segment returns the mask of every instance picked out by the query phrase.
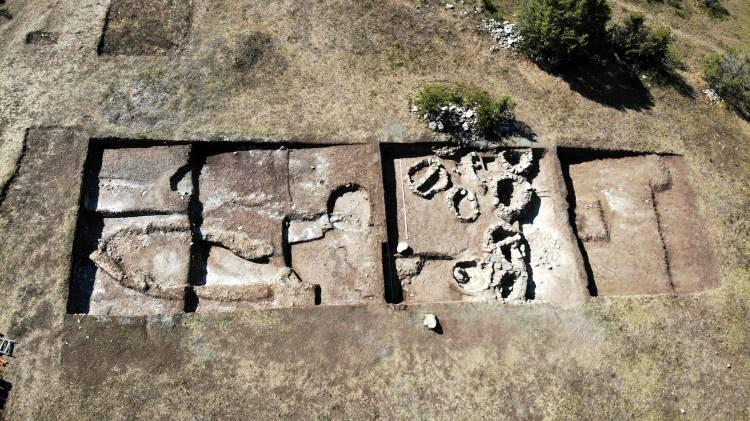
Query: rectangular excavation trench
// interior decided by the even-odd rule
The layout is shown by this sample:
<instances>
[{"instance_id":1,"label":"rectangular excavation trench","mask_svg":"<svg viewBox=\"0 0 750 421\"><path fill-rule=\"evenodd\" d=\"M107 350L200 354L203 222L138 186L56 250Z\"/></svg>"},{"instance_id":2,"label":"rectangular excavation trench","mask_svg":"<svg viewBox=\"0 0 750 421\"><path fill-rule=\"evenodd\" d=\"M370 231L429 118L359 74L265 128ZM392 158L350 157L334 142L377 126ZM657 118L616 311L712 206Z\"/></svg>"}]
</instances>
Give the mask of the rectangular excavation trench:
<instances>
[{"instance_id":1,"label":"rectangular excavation trench","mask_svg":"<svg viewBox=\"0 0 750 421\"><path fill-rule=\"evenodd\" d=\"M415 303L477 301L495 301L507 303L544 302L560 305L576 305L586 300L586 281L573 233L569 227L562 178L554 151L543 149L504 149L498 152L462 151L452 155L434 152L432 145L396 146L382 145L383 173L389 244L386 280L386 301L394 303Z\"/></svg>"},{"instance_id":2,"label":"rectangular excavation trench","mask_svg":"<svg viewBox=\"0 0 750 421\"><path fill-rule=\"evenodd\" d=\"M678 155L586 150L580 149L561 149L559 153L569 197L571 224L576 232L588 275L590 295L682 294L719 287L719 278L715 254L696 203L696 195L689 183L689 169L684 158Z\"/></svg>"},{"instance_id":3,"label":"rectangular excavation trench","mask_svg":"<svg viewBox=\"0 0 750 421\"><path fill-rule=\"evenodd\" d=\"M329 145L135 141L93 139L90 145L84 176L70 278L68 313L121 316L168 315L186 312L217 313L236 310L307 306L489 301L507 303L547 303L559 306L579 305L592 295L687 293L719 285L710 246L705 253L684 251L684 246L705 247L702 231L671 222L686 218L700 226L682 157L609 153L607 165L613 172L592 185L586 184L602 157L587 151L549 149L503 149L495 152L461 151L448 155L436 145ZM610 224L624 217L635 235L615 230ZM624 180L618 172L650 174L651 178ZM628 205L635 211L621 215Z\"/></svg>"},{"instance_id":4,"label":"rectangular excavation trench","mask_svg":"<svg viewBox=\"0 0 750 421\"><path fill-rule=\"evenodd\" d=\"M189 143L178 143L96 140L91 145L86 165L71 275L68 312L125 316L172 314L188 311L211 313L243 309L346 304L364 304L382 300L383 289L380 247L385 238L379 160L376 146L363 145L326 146Z\"/></svg>"}]
</instances>

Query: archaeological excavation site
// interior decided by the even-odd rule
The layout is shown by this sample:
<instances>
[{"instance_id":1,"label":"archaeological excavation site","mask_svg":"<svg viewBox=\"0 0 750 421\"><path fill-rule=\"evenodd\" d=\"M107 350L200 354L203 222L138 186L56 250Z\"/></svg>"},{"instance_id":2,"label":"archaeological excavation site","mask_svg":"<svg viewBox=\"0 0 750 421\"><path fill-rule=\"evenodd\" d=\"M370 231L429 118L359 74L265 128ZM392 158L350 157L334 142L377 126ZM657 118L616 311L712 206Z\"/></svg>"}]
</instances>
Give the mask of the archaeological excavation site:
<instances>
[{"instance_id":1,"label":"archaeological excavation site","mask_svg":"<svg viewBox=\"0 0 750 421\"><path fill-rule=\"evenodd\" d=\"M399 1L0 0L0 310L0 419L314 419L318 420L381 419L748 419L750 397L750 126L741 109L700 70L717 50L749 44L750 8L739 0L712 3L677 1L684 6L635 0L571 0L570 4L606 5L610 50L557 67L558 53L534 47L532 8L567 7L551 0ZM658 27L670 29L671 54L682 57L682 67L650 71L616 43L624 31ZM658 40L647 32L627 39Z\"/></svg>"},{"instance_id":2,"label":"archaeological excavation site","mask_svg":"<svg viewBox=\"0 0 750 421\"><path fill-rule=\"evenodd\" d=\"M67 313L122 317L231 312L244 309L409 303L484 302L578 306L593 296L691 293L720 286L713 251L703 243L705 235L682 156L548 148L503 148L489 152L428 145L346 145L334 146L241 144L236 146L177 142L141 142L92 139L88 145L72 260Z\"/></svg>"}]
</instances>

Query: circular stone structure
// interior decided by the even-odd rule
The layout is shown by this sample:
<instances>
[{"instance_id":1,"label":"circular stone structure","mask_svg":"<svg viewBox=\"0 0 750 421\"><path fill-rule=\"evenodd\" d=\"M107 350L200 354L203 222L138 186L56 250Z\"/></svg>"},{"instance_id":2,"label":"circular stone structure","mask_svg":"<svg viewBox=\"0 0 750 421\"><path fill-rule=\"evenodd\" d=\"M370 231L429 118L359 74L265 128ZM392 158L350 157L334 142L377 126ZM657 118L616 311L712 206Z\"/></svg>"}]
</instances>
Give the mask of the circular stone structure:
<instances>
[{"instance_id":1,"label":"circular stone structure","mask_svg":"<svg viewBox=\"0 0 750 421\"><path fill-rule=\"evenodd\" d=\"M425 198L430 199L437 193L448 189L451 183L450 176L441 162L435 159L423 159L410 167L407 174L407 180L409 187L413 193ZM419 173L424 173L421 177L415 179Z\"/></svg>"},{"instance_id":2,"label":"circular stone structure","mask_svg":"<svg viewBox=\"0 0 750 421\"><path fill-rule=\"evenodd\" d=\"M447 191L446 195L449 206L454 215L463 223L470 223L476 221L480 214L480 208L475 193L463 187L456 186ZM468 205L469 209L463 209L462 203L464 202Z\"/></svg>"},{"instance_id":3,"label":"circular stone structure","mask_svg":"<svg viewBox=\"0 0 750 421\"><path fill-rule=\"evenodd\" d=\"M498 156L498 160L502 168L506 171L517 175L521 175L527 172L533 164L534 158L533 150L529 149L514 149L502 151Z\"/></svg>"},{"instance_id":4,"label":"circular stone structure","mask_svg":"<svg viewBox=\"0 0 750 421\"><path fill-rule=\"evenodd\" d=\"M475 259L456 263L453 270L453 277L462 293L469 296L476 296L485 294L492 288L494 271L493 264L483 259Z\"/></svg>"},{"instance_id":5,"label":"circular stone structure","mask_svg":"<svg viewBox=\"0 0 750 421\"><path fill-rule=\"evenodd\" d=\"M521 234L512 226L506 222L502 221L489 226L483 238L482 247L485 252L492 253L503 248L510 246L519 242L522 240Z\"/></svg>"},{"instance_id":6,"label":"circular stone structure","mask_svg":"<svg viewBox=\"0 0 750 421\"><path fill-rule=\"evenodd\" d=\"M511 221L518 219L525 211L532 198L533 190L532 186L524 177L509 173L493 178L491 185L491 193L494 197L497 210L496 215L504 220Z\"/></svg>"}]
</instances>

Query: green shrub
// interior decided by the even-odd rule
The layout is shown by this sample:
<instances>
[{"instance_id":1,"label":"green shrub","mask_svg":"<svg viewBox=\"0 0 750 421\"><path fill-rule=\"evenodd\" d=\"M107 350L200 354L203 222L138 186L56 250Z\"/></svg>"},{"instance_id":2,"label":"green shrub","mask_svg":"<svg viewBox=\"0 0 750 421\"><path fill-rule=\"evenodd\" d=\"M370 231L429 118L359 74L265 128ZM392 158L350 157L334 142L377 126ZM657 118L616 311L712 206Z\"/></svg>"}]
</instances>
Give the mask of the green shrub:
<instances>
[{"instance_id":1,"label":"green shrub","mask_svg":"<svg viewBox=\"0 0 750 421\"><path fill-rule=\"evenodd\" d=\"M518 26L523 39L518 47L533 60L545 67L559 67L570 63L574 60L587 55L589 51L598 51L606 42L606 25L610 18L610 8L605 0L524 0L523 7Z\"/></svg>"},{"instance_id":2,"label":"green shrub","mask_svg":"<svg viewBox=\"0 0 750 421\"><path fill-rule=\"evenodd\" d=\"M480 131L486 134L494 133L499 126L505 125L514 120L513 111L516 105L510 97L506 96L495 98L483 91L463 85L431 84L421 88L413 103L420 113L440 114L441 108L453 104L465 107L475 108L477 113L477 125Z\"/></svg>"},{"instance_id":3,"label":"green shrub","mask_svg":"<svg viewBox=\"0 0 750 421\"><path fill-rule=\"evenodd\" d=\"M498 99L496 99L486 94L475 96L472 100L477 108L478 116L478 126L481 131L485 133L491 133L499 126L507 124L510 121L514 120L514 116L513 111L516 105L514 101L508 96L504 96Z\"/></svg>"},{"instance_id":4,"label":"green shrub","mask_svg":"<svg viewBox=\"0 0 750 421\"><path fill-rule=\"evenodd\" d=\"M730 49L724 54L715 54L708 57L704 66L704 77L711 89L717 92L722 99L732 108L745 118L750 118L750 58L735 49Z\"/></svg>"},{"instance_id":5,"label":"green shrub","mask_svg":"<svg viewBox=\"0 0 750 421\"><path fill-rule=\"evenodd\" d=\"M653 29L646 26L643 14L636 13L625 18L622 24L615 24L610 30L610 35L613 51L621 60L629 64L636 72L645 71L659 72L668 75L678 69L684 69L684 65L677 55L671 48L673 38L670 30L665 27Z\"/></svg>"},{"instance_id":6,"label":"green shrub","mask_svg":"<svg viewBox=\"0 0 750 421\"><path fill-rule=\"evenodd\" d=\"M441 107L451 103L462 104L463 98L458 87L454 87L438 84L433 84L422 87L413 103L418 108L420 112L435 113L439 112Z\"/></svg>"}]
</instances>

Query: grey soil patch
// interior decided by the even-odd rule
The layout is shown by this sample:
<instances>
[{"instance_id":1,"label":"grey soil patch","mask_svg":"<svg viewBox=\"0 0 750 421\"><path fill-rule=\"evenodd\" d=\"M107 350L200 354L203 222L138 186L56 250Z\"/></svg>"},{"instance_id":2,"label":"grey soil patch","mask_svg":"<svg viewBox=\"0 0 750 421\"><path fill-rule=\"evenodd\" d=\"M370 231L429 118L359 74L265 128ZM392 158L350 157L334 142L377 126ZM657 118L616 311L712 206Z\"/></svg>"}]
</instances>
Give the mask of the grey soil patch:
<instances>
[{"instance_id":1,"label":"grey soil patch","mask_svg":"<svg viewBox=\"0 0 750 421\"><path fill-rule=\"evenodd\" d=\"M56 44L59 39L59 33L55 32L41 31L34 31L28 33L25 40L26 44L31 45L38 45L43 46Z\"/></svg>"},{"instance_id":2,"label":"grey soil patch","mask_svg":"<svg viewBox=\"0 0 750 421\"><path fill-rule=\"evenodd\" d=\"M176 87L166 81L150 76L132 76L112 83L100 106L101 113L112 123L130 126L142 124L164 124L169 121L164 115L176 109L179 103Z\"/></svg>"},{"instance_id":3,"label":"grey soil patch","mask_svg":"<svg viewBox=\"0 0 750 421\"><path fill-rule=\"evenodd\" d=\"M193 11L193 0L112 0L107 15L98 51L99 55L162 55L178 50L182 45L190 30Z\"/></svg>"}]
</instances>

